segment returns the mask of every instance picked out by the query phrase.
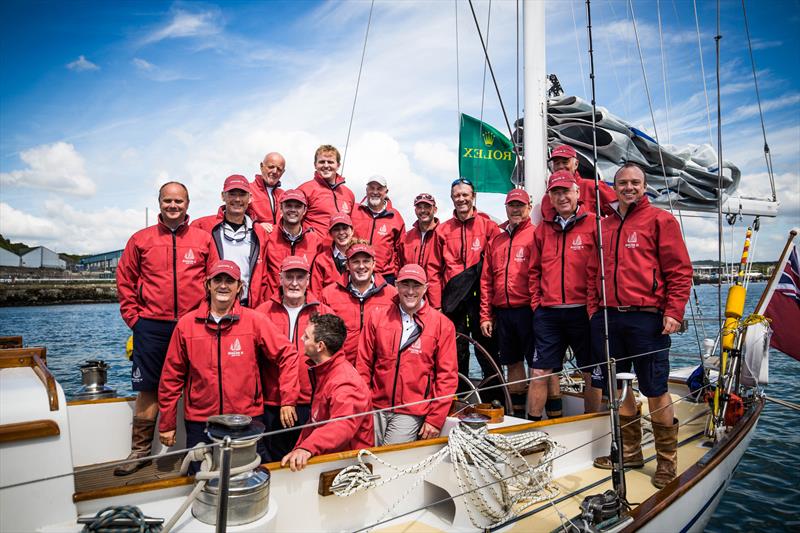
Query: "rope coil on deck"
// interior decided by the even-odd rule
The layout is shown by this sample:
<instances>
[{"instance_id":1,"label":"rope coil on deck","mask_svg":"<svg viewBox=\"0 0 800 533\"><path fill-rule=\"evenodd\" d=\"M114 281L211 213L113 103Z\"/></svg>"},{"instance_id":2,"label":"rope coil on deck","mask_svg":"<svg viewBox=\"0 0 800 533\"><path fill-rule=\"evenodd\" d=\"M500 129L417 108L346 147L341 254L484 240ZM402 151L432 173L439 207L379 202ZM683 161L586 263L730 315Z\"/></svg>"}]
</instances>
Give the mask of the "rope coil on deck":
<instances>
[{"instance_id":1,"label":"rope coil on deck","mask_svg":"<svg viewBox=\"0 0 800 533\"><path fill-rule=\"evenodd\" d=\"M357 464L343 469L336 477L331 488L337 496L345 497L360 491L381 486L406 475L418 474L417 480L387 512L387 516L418 485L423 481L427 473L449 456L460 488L467 497L467 513L473 525L479 528L490 528L505 522L530 505L555 497L559 491L549 484L552 478L552 460L561 452L560 448L546 433L538 431L509 436L489 433L487 426L471 427L465 424L459 424L451 430L447 446L422 461L404 468L399 468L383 460L368 450L360 450ZM384 479L368 470L365 461L366 457L394 471L393 475ZM544 445L544 453L538 465L532 467L522 455Z\"/></svg>"}]
</instances>

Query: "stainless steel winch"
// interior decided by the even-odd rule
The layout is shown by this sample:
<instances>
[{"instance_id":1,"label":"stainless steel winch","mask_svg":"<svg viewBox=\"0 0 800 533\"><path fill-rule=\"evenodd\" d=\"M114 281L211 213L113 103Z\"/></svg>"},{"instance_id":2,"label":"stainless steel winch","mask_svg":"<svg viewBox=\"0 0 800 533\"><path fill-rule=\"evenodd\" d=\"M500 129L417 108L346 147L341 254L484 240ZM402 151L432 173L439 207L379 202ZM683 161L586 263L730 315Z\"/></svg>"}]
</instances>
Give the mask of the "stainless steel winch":
<instances>
[{"instance_id":1,"label":"stainless steel winch","mask_svg":"<svg viewBox=\"0 0 800 533\"><path fill-rule=\"evenodd\" d=\"M79 400L91 400L116 397L116 391L110 387L106 386L108 365L103 360L87 360L80 368L82 376L82 388L76 393L75 398Z\"/></svg>"},{"instance_id":2,"label":"stainless steel winch","mask_svg":"<svg viewBox=\"0 0 800 533\"><path fill-rule=\"evenodd\" d=\"M221 485L223 494L227 493L226 524L230 526L250 523L264 516L268 512L270 476L269 471L261 466L231 476L226 488L219 477L209 480L192 504L192 515L206 524L217 525L218 505ZM230 437L230 468L235 469L252 463L258 458L257 443L265 428L262 422L245 415L228 414L212 416L207 420L206 433L213 443L223 443L226 437ZM223 458L223 446L214 446L212 456L212 470L222 470Z\"/></svg>"}]
</instances>

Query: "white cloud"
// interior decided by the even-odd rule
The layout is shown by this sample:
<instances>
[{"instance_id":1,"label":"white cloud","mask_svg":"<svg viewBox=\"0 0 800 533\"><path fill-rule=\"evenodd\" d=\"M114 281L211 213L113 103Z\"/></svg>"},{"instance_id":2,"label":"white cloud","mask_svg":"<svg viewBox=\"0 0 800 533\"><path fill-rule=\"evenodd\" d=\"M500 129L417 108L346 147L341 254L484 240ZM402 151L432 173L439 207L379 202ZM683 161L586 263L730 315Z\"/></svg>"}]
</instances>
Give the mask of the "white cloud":
<instances>
[{"instance_id":1,"label":"white cloud","mask_svg":"<svg viewBox=\"0 0 800 533\"><path fill-rule=\"evenodd\" d=\"M216 12L209 11L198 13L192 13L178 9L173 11L170 21L150 33L144 37L143 42L145 44L155 43L167 39L208 36L218 34L222 28L218 25Z\"/></svg>"},{"instance_id":2,"label":"white cloud","mask_svg":"<svg viewBox=\"0 0 800 533\"><path fill-rule=\"evenodd\" d=\"M140 58L135 58L131 61L137 69L144 71L151 71L156 67L152 63Z\"/></svg>"},{"instance_id":3,"label":"white cloud","mask_svg":"<svg viewBox=\"0 0 800 533\"><path fill-rule=\"evenodd\" d=\"M131 61L140 74L150 80L160 82L167 82L179 80L193 79L197 79L197 77L184 75L178 72L168 69L162 68L146 60L139 58L135 58Z\"/></svg>"},{"instance_id":4,"label":"white cloud","mask_svg":"<svg viewBox=\"0 0 800 533\"><path fill-rule=\"evenodd\" d=\"M50 240L56 240L62 230L51 220L45 218L37 217L21 211L11 206L4 202L0 202L0 232L7 237L13 236L15 240L34 240L38 242Z\"/></svg>"},{"instance_id":5,"label":"white cloud","mask_svg":"<svg viewBox=\"0 0 800 533\"><path fill-rule=\"evenodd\" d=\"M65 142L58 142L48 145L41 145L21 152L20 157L29 168L0 173L0 181L3 185L35 188L61 192L77 196L90 196L96 192L96 187L93 181L87 176L84 159L75 149L73 145Z\"/></svg>"},{"instance_id":6,"label":"white cloud","mask_svg":"<svg viewBox=\"0 0 800 533\"><path fill-rule=\"evenodd\" d=\"M86 59L84 55L80 55L78 59L67 64L66 67L71 70L78 72L98 70L101 68L98 65Z\"/></svg>"},{"instance_id":7,"label":"white cloud","mask_svg":"<svg viewBox=\"0 0 800 533\"><path fill-rule=\"evenodd\" d=\"M438 173L447 176L457 176L458 170L458 153L446 144L441 142L418 142L414 144L414 156L415 160L434 173Z\"/></svg>"}]
</instances>

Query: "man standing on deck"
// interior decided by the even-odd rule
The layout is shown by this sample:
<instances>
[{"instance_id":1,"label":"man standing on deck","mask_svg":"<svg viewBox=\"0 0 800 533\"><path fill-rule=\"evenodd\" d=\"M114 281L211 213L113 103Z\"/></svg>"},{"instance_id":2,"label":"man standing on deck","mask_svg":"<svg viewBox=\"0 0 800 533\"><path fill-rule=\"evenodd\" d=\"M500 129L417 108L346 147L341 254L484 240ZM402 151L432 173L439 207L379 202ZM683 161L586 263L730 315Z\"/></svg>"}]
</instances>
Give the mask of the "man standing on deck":
<instances>
[{"instance_id":1,"label":"man standing on deck","mask_svg":"<svg viewBox=\"0 0 800 533\"><path fill-rule=\"evenodd\" d=\"M547 192L551 207L534 233L530 274L531 308L534 312L536 355L530 364L532 380L530 384L528 416L533 420L541 420L543 407L551 419L556 412L559 417L562 411L559 380L547 377L562 366L567 347L571 347L576 363L584 376L584 412L589 413L599 411L602 391L591 384L591 353L589 319L586 309L587 280L585 276L586 264L597 252L594 214L580 204L580 187L573 172L561 170L550 175Z\"/></svg>"},{"instance_id":2,"label":"man standing on deck","mask_svg":"<svg viewBox=\"0 0 800 533\"><path fill-rule=\"evenodd\" d=\"M354 227L354 232L357 236L366 240L374 249L376 253L376 272L382 275L389 284L394 285L395 278L399 267L398 245L405 232L405 223L399 212L393 208L387 197L388 191L386 177L377 175L371 177L366 186L366 198L364 202L356 207L351 216Z\"/></svg>"},{"instance_id":3,"label":"man standing on deck","mask_svg":"<svg viewBox=\"0 0 800 533\"><path fill-rule=\"evenodd\" d=\"M603 212L608 215L602 222L603 255L605 271L609 345L610 355L620 361L616 365L616 372L629 372L632 366L637 376L640 390L648 399L657 456L657 467L652 482L658 488L664 487L676 476L678 426L668 388L670 335L679 331L692 283L692 267L678 222L672 214L652 206L645 195L646 177L642 168L633 163L627 163L615 173L614 186L617 200L603 206ZM588 292L587 304L590 317L593 358L605 375L604 323L602 305L602 291L598 257L593 254L587 268ZM644 466L641 445L641 419L635 404L633 394L629 394L620 408L623 443L623 462L625 467L638 468ZM595 467L611 469L610 457L595 458ZM603 386L601 372L593 373L598 385Z\"/></svg>"},{"instance_id":4,"label":"man standing on deck","mask_svg":"<svg viewBox=\"0 0 800 533\"><path fill-rule=\"evenodd\" d=\"M306 216L306 221L309 227L314 229L319 235L324 235L328 228L331 215L338 212L351 214L355 203L353 192L346 186L344 177L338 174L341 158L339 151L333 145L322 145L316 150L314 159L315 173L312 179L300 185L298 189L305 194L308 204L308 210Z\"/></svg>"},{"instance_id":5,"label":"man standing on deck","mask_svg":"<svg viewBox=\"0 0 800 533\"><path fill-rule=\"evenodd\" d=\"M397 280L398 295L393 298L392 305L376 309L368 316L359 344L356 368L372 392L372 402L375 409L395 408L375 414L376 445L395 444L438 437L443 426L458 385L458 373L455 342L455 329L451 321L424 300L427 284L426 274L420 265L410 264L400 268ZM439 400L428 402L424 401L435 398Z\"/></svg>"},{"instance_id":6,"label":"man standing on deck","mask_svg":"<svg viewBox=\"0 0 800 533\"><path fill-rule=\"evenodd\" d=\"M419 193L414 200L414 209L417 219L401 240L398 247L398 253L401 267L407 264L415 263L423 267L427 272L433 246L431 244L434 238L436 229L439 225L439 220L436 216L437 210L435 198L430 193ZM430 294L434 287L430 285L427 297L429 301L441 302L441 294ZM435 289L441 289L438 284Z\"/></svg>"},{"instance_id":7,"label":"man standing on deck","mask_svg":"<svg viewBox=\"0 0 800 533\"><path fill-rule=\"evenodd\" d=\"M260 164L261 174L257 174L251 185L251 201L247 212L255 222L264 224L270 227L275 226L280 215L278 208L282 192L280 180L284 173L286 164L284 157L278 152L269 152Z\"/></svg>"},{"instance_id":8,"label":"man standing on deck","mask_svg":"<svg viewBox=\"0 0 800 533\"><path fill-rule=\"evenodd\" d=\"M236 262L240 269L243 286L240 304L246 307L255 308L265 299L266 293L265 266L265 256L267 233L260 224L255 224L250 216L246 214L251 199L249 182L243 175L230 175L225 181L221 195L224 205L220 207L217 214L197 219L192 225L211 233L218 257Z\"/></svg>"},{"instance_id":9,"label":"man standing on deck","mask_svg":"<svg viewBox=\"0 0 800 533\"><path fill-rule=\"evenodd\" d=\"M190 226L188 217L189 195L185 186L177 182L168 182L159 189L160 214L157 224L139 231L130 238L119 261L116 276L122 318L133 332L132 387L137 393L133 417L131 452L128 459L149 457L158 413L157 392L165 357L172 333L179 318L199 305L205 294L204 284L207 266L217 257L209 233ZM147 465L145 461L125 464L116 468L114 474L120 476L130 474Z\"/></svg>"},{"instance_id":10,"label":"man standing on deck","mask_svg":"<svg viewBox=\"0 0 800 533\"><path fill-rule=\"evenodd\" d=\"M321 302L333 309L334 313L343 319L347 328L347 336L342 350L348 361L355 366L359 341L367 316L375 307L391 305L392 298L398 293L395 287L387 283L380 274L375 273L375 253L373 247L362 240L354 239L346 251L347 263L347 270L336 282L324 288L321 297Z\"/></svg>"},{"instance_id":11,"label":"man standing on deck","mask_svg":"<svg viewBox=\"0 0 800 533\"><path fill-rule=\"evenodd\" d=\"M568 145L559 145L552 149L549 161L552 173L566 171L574 175L575 180L579 187L579 202L583 205L584 209L593 213L597 213L595 180L591 179L585 179L578 173L579 163L575 149ZM600 197L601 205L617 200L614 190L601 180L600 185ZM545 194L542 199L541 210L543 218L547 218L553 207L549 194Z\"/></svg>"},{"instance_id":12,"label":"man standing on deck","mask_svg":"<svg viewBox=\"0 0 800 533\"><path fill-rule=\"evenodd\" d=\"M533 313L530 306L531 296L528 278L531 258L531 245L535 228L530 218L531 206L530 195L523 189L513 189L506 195L505 206L508 221L500 226L500 232L487 244L480 283L480 332L486 337L495 337L498 347L499 362L507 369L507 381L513 383L509 388L515 412L520 411L519 417L524 414L528 386L525 382L525 359L531 366L534 356Z\"/></svg>"},{"instance_id":13,"label":"man standing on deck","mask_svg":"<svg viewBox=\"0 0 800 533\"><path fill-rule=\"evenodd\" d=\"M278 224L269 235L267 239L265 258L265 265L266 275L265 300L270 298L278 288L281 265L284 259L289 256L298 256L303 258L311 265L322 248L322 237L304 224L304 218L307 211L307 203L305 195L299 190L291 189L284 192L281 198L280 205L281 216Z\"/></svg>"},{"instance_id":14,"label":"man standing on deck","mask_svg":"<svg viewBox=\"0 0 800 533\"><path fill-rule=\"evenodd\" d=\"M438 227L433 244L432 256L428 265L427 277L432 288L430 304L441 311L454 323L457 332L470 336L495 358L496 350L492 338L484 336L480 329L479 309L480 305L480 278L486 245L499 232L498 227L489 217L475 208L476 195L472 181L460 177L451 183L451 197L454 207L453 217ZM458 353L458 371L465 376L469 376L469 342L459 337L457 341ZM484 376L492 375L494 371L490 364L478 357ZM441 294L441 300L434 299Z\"/></svg>"}]
</instances>

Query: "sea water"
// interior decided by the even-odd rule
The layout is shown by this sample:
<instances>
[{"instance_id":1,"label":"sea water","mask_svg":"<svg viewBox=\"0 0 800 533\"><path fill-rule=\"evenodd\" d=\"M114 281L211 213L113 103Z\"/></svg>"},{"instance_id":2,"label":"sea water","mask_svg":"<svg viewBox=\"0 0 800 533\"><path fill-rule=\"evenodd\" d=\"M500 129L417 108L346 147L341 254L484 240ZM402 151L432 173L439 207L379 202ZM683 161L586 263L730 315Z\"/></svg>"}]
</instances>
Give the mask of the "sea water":
<instances>
[{"instance_id":1,"label":"sea water","mask_svg":"<svg viewBox=\"0 0 800 533\"><path fill-rule=\"evenodd\" d=\"M760 418L756 433L707 529L712 532L745 531L800 531L800 413L768 401ZM86 304L53 306L0 308L0 335L22 335L27 346L46 346L48 366L61 384L68 398L77 393L81 386L80 364L89 359L103 359L108 365L108 385L116 389L120 395L130 395L130 364L125 355L125 343L131 332L120 318L118 304ZM716 333L717 291L716 286L702 285L695 288L698 306L692 296L693 309L687 306L687 316L695 315L702 319L685 333L673 336L671 364L675 368L699 363L699 345L705 337L714 337ZM768 395L800 404L800 363L781 353L773 350L770 356L770 383L767 388ZM764 287L764 283L751 285L747 302L748 310L752 310Z\"/></svg>"}]
</instances>

